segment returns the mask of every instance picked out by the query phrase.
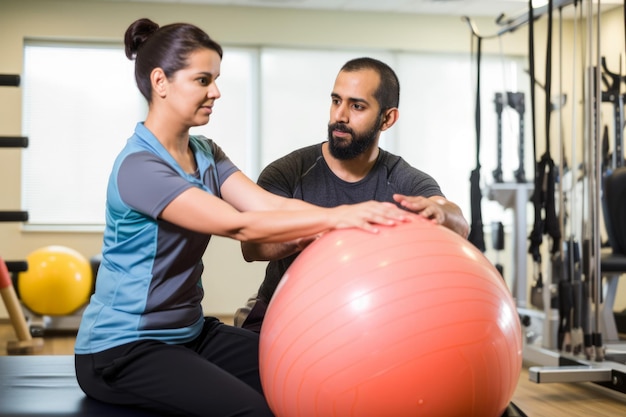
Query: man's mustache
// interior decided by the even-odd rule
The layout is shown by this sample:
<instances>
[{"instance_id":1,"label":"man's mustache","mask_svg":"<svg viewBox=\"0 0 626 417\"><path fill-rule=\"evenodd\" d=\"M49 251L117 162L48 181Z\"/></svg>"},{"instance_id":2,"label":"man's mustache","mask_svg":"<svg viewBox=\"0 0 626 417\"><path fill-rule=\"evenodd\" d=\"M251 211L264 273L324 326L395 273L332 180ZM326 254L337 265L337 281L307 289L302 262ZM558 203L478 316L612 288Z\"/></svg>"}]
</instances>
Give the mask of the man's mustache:
<instances>
[{"instance_id":1,"label":"man's mustache","mask_svg":"<svg viewBox=\"0 0 626 417\"><path fill-rule=\"evenodd\" d=\"M353 130L344 124L342 123L337 123L329 125L330 129L331 130L339 131L341 132L353 134Z\"/></svg>"}]
</instances>

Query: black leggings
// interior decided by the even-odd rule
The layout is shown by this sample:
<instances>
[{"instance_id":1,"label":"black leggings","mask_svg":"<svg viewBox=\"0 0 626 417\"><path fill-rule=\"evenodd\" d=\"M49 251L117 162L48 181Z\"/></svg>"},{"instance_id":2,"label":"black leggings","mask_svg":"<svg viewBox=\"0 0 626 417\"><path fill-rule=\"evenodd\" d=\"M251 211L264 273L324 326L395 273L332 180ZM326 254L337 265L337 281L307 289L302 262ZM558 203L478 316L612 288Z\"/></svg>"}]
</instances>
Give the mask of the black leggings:
<instances>
[{"instance_id":1,"label":"black leggings","mask_svg":"<svg viewBox=\"0 0 626 417\"><path fill-rule=\"evenodd\" d=\"M213 318L206 318L202 334L195 340L184 345L172 345L153 340L143 340L116 347L99 353L75 356L76 375L81 389L89 396L108 403L139 407L155 411L161 415L209 416L242 416L269 417L273 416L263 396L259 375L258 352L258 335L246 330L226 325Z\"/></svg>"}]
</instances>

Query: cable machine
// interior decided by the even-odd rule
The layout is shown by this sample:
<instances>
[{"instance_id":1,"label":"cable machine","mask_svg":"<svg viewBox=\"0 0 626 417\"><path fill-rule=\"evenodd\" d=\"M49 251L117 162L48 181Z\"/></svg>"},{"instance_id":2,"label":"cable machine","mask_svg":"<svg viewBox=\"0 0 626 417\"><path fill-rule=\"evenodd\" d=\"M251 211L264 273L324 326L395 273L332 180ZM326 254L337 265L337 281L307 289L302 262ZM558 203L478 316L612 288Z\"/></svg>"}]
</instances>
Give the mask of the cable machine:
<instances>
[{"instance_id":1,"label":"cable machine","mask_svg":"<svg viewBox=\"0 0 626 417\"><path fill-rule=\"evenodd\" d=\"M500 163L494 172L494 183L489 186L490 192L516 191L517 201L512 207L523 213L516 213L515 242L515 259L517 274L513 291L522 323L525 328L523 358L535 366L529 368L530 380L538 383L559 382L592 382L622 393L626 393L626 344L618 340L612 308L619 276L626 273L626 247L621 247L620 239L626 240L626 217L619 205L626 197L626 170L623 153L624 103L621 86L626 77L609 71L600 53L600 1L587 0L583 10L582 0L550 0L546 6L534 7L529 0L527 13L511 18L501 15L495 21L501 28L496 34L482 39L499 37L528 24L531 91L530 99L533 145L536 150L535 116L536 112L534 61L535 42L534 23L543 16L547 16L545 100L545 153L538 161L535 153L535 173L533 186L523 189L530 194L535 211L535 221L526 246L525 206L529 201L527 194L518 191L519 186L504 190L498 176L502 168ZM583 124L583 161L580 165L576 162L578 119L574 86L572 104L572 165L568 167L565 161L562 126L563 101L556 107L551 101L553 11L559 12L559 71L562 72L562 9L572 7L576 16L585 14L583 68ZM528 255L532 256L535 281L540 280L545 286L541 303L542 311L526 304L526 265ZM602 141L600 105L603 101L613 103L615 145L611 155L607 150L607 140ZM552 111L558 111L559 155L558 165L552 160L550 138ZM610 247L603 246L601 239L601 222L606 226ZM548 236L549 250L540 250L544 235ZM478 33L468 17L464 17L475 37ZM542 255L549 252L547 269L542 263ZM568 169L571 185L564 185L564 176ZM559 78L559 96L563 97L561 76ZM528 253L521 255L520 246L528 247ZM578 239L575 231L579 220L581 225ZM544 268L548 271L546 280L541 280ZM573 31L576 35L578 23L575 19ZM576 53L572 70L576 74ZM578 240L582 243L582 254L579 253ZM608 89L602 92L602 83Z\"/></svg>"}]
</instances>

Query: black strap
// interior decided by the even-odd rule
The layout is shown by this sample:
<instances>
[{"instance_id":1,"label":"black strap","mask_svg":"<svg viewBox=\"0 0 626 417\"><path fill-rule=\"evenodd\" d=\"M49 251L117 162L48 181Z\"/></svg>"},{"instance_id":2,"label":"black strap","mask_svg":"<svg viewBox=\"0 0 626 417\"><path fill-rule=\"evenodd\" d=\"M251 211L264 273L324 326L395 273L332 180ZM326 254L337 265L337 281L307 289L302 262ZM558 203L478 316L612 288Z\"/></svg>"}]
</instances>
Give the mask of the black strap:
<instances>
[{"instance_id":1,"label":"black strap","mask_svg":"<svg viewBox=\"0 0 626 417\"><path fill-rule=\"evenodd\" d=\"M535 217L534 226L529 238L530 239L529 252L537 263L541 262L540 248L543 234L548 234L553 238L552 254L559 253L561 244L561 232L556 211L555 195L556 167L550 155L550 131L551 99L551 85L552 35L553 1L549 0L548 5L548 24L547 35L545 97L546 113L545 121L546 149L539 162L535 162L535 177L533 198ZM529 37L532 111L534 156L536 157L535 105L534 94L535 90L534 69L534 30L532 1L529 1ZM545 214L545 218L541 215Z\"/></svg>"},{"instance_id":2,"label":"black strap","mask_svg":"<svg viewBox=\"0 0 626 417\"><path fill-rule=\"evenodd\" d=\"M535 62L534 45L534 12L532 0L529 0L529 28L528 33L530 89L531 103L531 122L532 126L531 130L533 146L534 176L534 191L532 196L532 200L534 208L534 223L533 228L529 237L530 243L529 248L529 252L532 256L534 262L541 263L541 254L539 250L542 240L543 222L541 214L542 203L541 192L543 185L543 177L539 175L540 170L537 158L536 121L536 106L535 102L536 90Z\"/></svg>"},{"instance_id":3,"label":"black strap","mask_svg":"<svg viewBox=\"0 0 626 417\"><path fill-rule=\"evenodd\" d=\"M477 69L476 92L475 113L476 146L476 168L480 169L480 151L481 129L481 95L480 80L482 48L482 38L478 36L477 39L477 51L476 55Z\"/></svg>"},{"instance_id":4,"label":"black strap","mask_svg":"<svg viewBox=\"0 0 626 417\"><path fill-rule=\"evenodd\" d=\"M546 153L548 158L550 158L550 152L551 144L550 140L551 112L551 91L552 57L552 21L553 17L552 0L548 0L548 5L547 41L546 50L546 57L545 80L545 123Z\"/></svg>"},{"instance_id":5,"label":"black strap","mask_svg":"<svg viewBox=\"0 0 626 417\"><path fill-rule=\"evenodd\" d=\"M486 248L484 240L484 236L481 205L482 196L482 192L480 188L480 144L481 128L480 95L480 77L481 57L482 53L481 49L482 39L479 35L472 36L472 45L474 36L477 41L477 50L476 54L477 72L476 92L475 115L476 147L476 167L471 173L470 177L471 221L470 233L467 239L478 248L481 252L485 252Z\"/></svg>"},{"instance_id":6,"label":"black strap","mask_svg":"<svg viewBox=\"0 0 626 417\"><path fill-rule=\"evenodd\" d=\"M561 234L560 225L556 211L556 202L555 202L557 170L550 153L551 144L550 137L550 125L552 109L551 99L552 59L552 39L553 17L553 0L549 0L548 5L548 26L546 56L546 75L545 88L546 106L545 110L546 114L546 146L545 157L548 171L545 208L546 222L545 224L546 228L545 232L552 238L553 245L550 253L555 254L561 252Z\"/></svg>"}]
</instances>

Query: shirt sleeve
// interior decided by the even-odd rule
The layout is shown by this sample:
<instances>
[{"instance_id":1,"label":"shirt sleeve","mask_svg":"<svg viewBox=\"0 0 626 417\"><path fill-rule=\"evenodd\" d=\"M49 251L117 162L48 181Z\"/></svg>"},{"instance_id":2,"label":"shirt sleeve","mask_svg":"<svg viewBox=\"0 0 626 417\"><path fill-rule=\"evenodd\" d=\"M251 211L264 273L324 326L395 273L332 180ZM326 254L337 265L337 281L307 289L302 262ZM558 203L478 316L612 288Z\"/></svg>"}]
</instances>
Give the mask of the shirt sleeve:
<instances>
[{"instance_id":1,"label":"shirt sleeve","mask_svg":"<svg viewBox=\"0 0 626 417\"><path fill-rule=\"evenodd\" d=\"M278 159L268 165L261 173L257 181L258 185L270 192L288 198L297 198L302 199L301 192L302 180L319 162L322 158L321 153L321 144L318 144L298 149Z\"/></svg>"},{"instance_id":2,"label":"shirt sleeve","mask_svg":"<svg viewBox=\"0 0 626 417\"><path fill-rule=\"evenodd\" d=\"M408 164L403 158L399 158L397 165L393 170L393 177L391 182L396 184L397 189L396 192L412 196L420 196L427 197L440 196L445 197L437 181L430 175Z\"/></svg>"},{"instance_id":3,"label":"shirt sleeve","mask_svg":"<svg viewBox=\"0 0 626 417\"><path fill-rule=\"evenodd\" d=\"M294 158L283 157L275 161L266 167L261 173L257 181L258 185L270 192L277 195L289 198L293 197L294 189L300 176L296 167Z\"/></svg>"},{"instance_id":4,"label":"shirt sleeve","mask_svg":"<svg viewBox=\"0 0 626 417\"><path fill-rule=\"evenodd\" d=\"M156 155L148 151L129 154L120 165L117 178L117 184L122 201L134 210L141 212L156 219L167 205L180 194L194 185L182 177L168 164Z\"/></svg>"},{"instance_id":5,"label":"shirt sleeve","mask_svg":"<svg viewBox=\"0 0 626 417\"><path fill-rule=\"evenodd\" d=\"M214 158L217 173L218 181L218 186L221 187L226 179L231 175L236 172L241 171L231 160L222 149L222 148L213 141L208 139L208 143L212 150L213 160Z\"/></svg>"}]
</instances>

